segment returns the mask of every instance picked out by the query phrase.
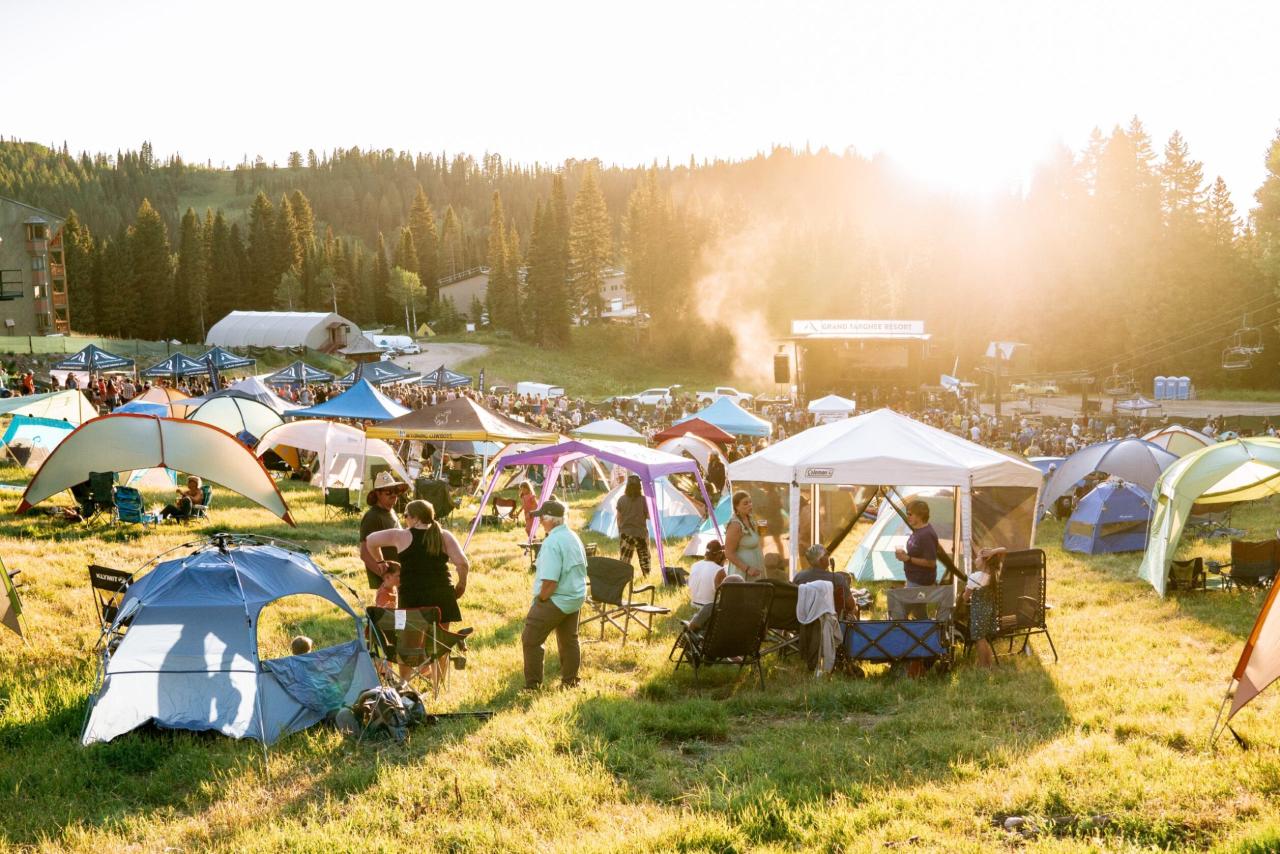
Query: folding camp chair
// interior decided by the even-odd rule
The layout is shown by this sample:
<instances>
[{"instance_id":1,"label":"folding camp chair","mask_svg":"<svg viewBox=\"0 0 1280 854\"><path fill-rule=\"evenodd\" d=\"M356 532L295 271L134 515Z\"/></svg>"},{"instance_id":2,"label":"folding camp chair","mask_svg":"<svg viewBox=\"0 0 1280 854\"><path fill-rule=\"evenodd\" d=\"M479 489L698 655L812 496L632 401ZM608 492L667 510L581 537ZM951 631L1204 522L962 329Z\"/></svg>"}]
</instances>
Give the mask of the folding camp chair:
<instances>
[{"instance_id":1,"label":"folding camp chair","mask_svg":"<svg viewBox=\"0 0 1280 854\"><path fill-rule=\"evenodd\" d=\"M89 522L103 512L108 512L114 514L114 488L115 474L111 472L90 472L88 482L89 488L90 514L85 517Z\"/></svg>"},{"instance_id":2,"label":"folding camp chair","mask_svg":"<svg viewBox=\"0 0 1280 854\"><path fill-rule=\"evenodd\" d=\"M587 572L589 591L584 605L589 609L589 615L579 621L579 627L595 621L600 622L600 640L603 642L607 626L611 625L621 632L624 647L628 637L632 622L644 630L647 638L651 633L653 618L671 613L669 608L654 605L655 588L652 584L634 588L634 569L631 564L613 558L595 556L587 558ZM639 601L634 597L648 592L648 602Z\"/></svg>"},{"instance_id":3,"label":"folding camp chair","mask_svg":"<svg viewBox=\"0 0 1280 854\"><path fill-rule=\"evenodd\" d=\"M121 600L134 578L131 573L98 565L90 564L88 570L92 593L99 618L103 641L112 646L122 637L128 625L122 625L115 628L108 637L106 633L115 621Z\"/></svg>"},{"instance_id":4,"label":"folding camp chair","mask_svg":"<svg viewBox=\"0 0 1280 854\"><path fill-rule=\"evenodd\" d=\"M762 656L778 652L784 655L799 651L801 626L797 618L797 605L799 590L797 585L787 582L768 580L773 589L768 614L766 648L761 652Z\"/></svg>"},{"instance_id":5,"label":"folding camp chair","mask_svg":"<svg viewBox=\"0 0 1280 854\"><path fill-rule=\"evenodd\" d=\"M142 495L136 488L125 486L116 486L114 492L114 521L133 524L141 524L144 528L148 525L156 523L155 517L145 511Z\"/></svg>"},{"instance_id":6,"label":"folding camp chair","mask_svg":"<svg viewBox=\"0 0 1280 854\"><path fill-rule=\"evenodd\" d=\"M350 488L330 487L324 492L324 505L327 519L330 509L340 515L355 515L360 511L351 501L351 492Z\"/></svg>"},{"instance_id":7,"label":"folding camp chair","mask_svg":"<svg viewBox=\"0 0 1280 854\"><path fill-rule=\"evenodd\" d=\"M4 591L4 597L0 601L0 625L8 628L27 642L25 622L23 615L23 609L15 577L20 574L20 570L8 570L0 559L0 581L3 585Z\"/></svg>"},{"instance_id":8,"label":"folding camp chair","mask_svg":"<svg viewBox=\"0 0 1280 854\"><path fill-rule=\"evenodd\" d=\"M1210 563L1210 571L1220 574L1228 588L1235 587L1265 588L1271 584L1280 565L1280 540L1272 540L1257 542L1231 540L1231 562L1224 564Z\"/></svg>"},{"instance_id":9,"label":"folding camp chair","mask_svg":"<svg viewBox=\"0 0 1280 854\"><path fill-rule=\"evenodd\" d=\"M207 520L212 500L212 485L205 484L201 486L202 497L199 503L192 505L192 511L187 520L201 518Z\"/></svg>"},{"instance_id":10,"label":"folding camp chair","mask_svg":"<svg viewBox=\"0 0 1280 854\"><path fill-rule=\"evenodd\" d=\"M471 627L452 632L440 625L440 610L436 607L405 609L387 609L374 606L366 609L369 620L369 646L371 655L379 665L379 669L390 682L414 689L421 681L430 681L434 697L438 698L442 680L447 682L448 669L442 666L452 659L459 670L465 667L466 639L474 632ZM403 668L407 673L401 675L398 668Z\"/></svg>"},{"instance_id":11,"label":"folding camp chair","mask_svg":"<svg viewBox=\"0 0 1280 854\"><path fill-rule=\"evenodd\" d=\"M763 582L722 583L713 602L711 615L703 632L696 631L686 621L669 654L677 671L681 664L687 662L693 666L696 684L701 666L720 662L737 663L740 670L754 664L762 690L764 686L761 648L767 633L770 603L774 592L773 585Z\"/></svg>"},{"instance_id":12,"label":"folding camp chair","mask_svg":"<svg viewBox=\"0 0 1280 854\"><path fill-rule=\"evenodd\" d=\"M1009 639L1007 653L1012 653L1014 641L1021 638L1023 642L1019 652L1029 653L1031 635L1043 634L1049 642L1056 663L1058 656L1046 623L1047 606L1046 601L1047 576L1045 554L1040 548L1006 552L1002 569L994 582L997 611L997 628L995 639Z\"/></svg>"},{"instance_id":13,"label":"folding camp chair","mask_svg":"<svg viewBox=\"0 0 1280 854\"><path fill-rule=\"evenodd\" d=\"M1195 557L1187 560L1175 560L1171 562L1167 584L1167 590L1172 591L1193 591L1198 590L1203 591L1207 589L1207 581L1204 558L1200 557Z\"/></svg>"}]
</instances>

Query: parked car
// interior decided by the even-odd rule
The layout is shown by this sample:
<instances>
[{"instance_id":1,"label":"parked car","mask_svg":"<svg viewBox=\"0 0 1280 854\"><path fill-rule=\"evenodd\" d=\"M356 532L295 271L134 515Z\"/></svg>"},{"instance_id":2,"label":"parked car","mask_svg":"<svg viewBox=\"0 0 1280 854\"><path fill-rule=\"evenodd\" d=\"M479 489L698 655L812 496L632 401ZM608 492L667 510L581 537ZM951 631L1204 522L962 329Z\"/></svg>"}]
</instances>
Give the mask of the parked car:
<instances>
[{"instance_id":1,"label":"parked car","mask_svg":"<svg viewBox=\"0 0 1280 854\"><path fill-rule=\"evenodd\" d=\"M1014 383L1010 387L1010 392L1017 395L1034 396L1039 396L1058 395L1060 392L1056 383L1052 381L1029 381L1025 382Z\"/></svg>"},{"instance_id":2,"label":"parked car","mask_svg":"<svg viewBox=\"0 0 1280 854\"><path fill-rule=\"evenodd\" d=\"M634 395L631 399L638 404L646 406L655 406L660 403L671 404L673 401L673 387L658 387L651 388Z\"/></svg>"},{"instance_id":3,"label":"parked car","mask_svg":"<svg viewBox=\"0 0 1280 854\"><path fill-rule=\"evenodd\" d=\"M551 399L564 396L565 392L564 388L549 384L530 381L521 381L516 384L516 394L525 395L536 398Z\"/></svg>"},{"instance_id":4,"label":"parked car","mask_svg":"<svg viewBox=\"0 0 1280 854\"><path fill-rule=\"evenodd\" d=\"M404 355L415 355L423 353L421 347L416 343L411 342L398 348L400 353Z\"/></svg>"},{"instance_id":5,"label":"parked car","mask_svg":"<svg viewBox=\"0 0 1280 854\"><path fill-rule=\"evenodd\" d=\"M394 348L390 348L383 351L380 357L380 361L392 361L400 352Z\"/></svg>"},{"instance_id":6,"label":"parked car","mask_svg":"<svg viewBox=\"0 0 1280 854\"><path fill-rule=\"evenodd\" d=\"M712 403L722 398L728 398L739 404L746 404L753 400L753 394L739 391L731 387L717 387L712 391L700 391L696 393L697 401L701 404Z\"/></svg>"}]
</instances>

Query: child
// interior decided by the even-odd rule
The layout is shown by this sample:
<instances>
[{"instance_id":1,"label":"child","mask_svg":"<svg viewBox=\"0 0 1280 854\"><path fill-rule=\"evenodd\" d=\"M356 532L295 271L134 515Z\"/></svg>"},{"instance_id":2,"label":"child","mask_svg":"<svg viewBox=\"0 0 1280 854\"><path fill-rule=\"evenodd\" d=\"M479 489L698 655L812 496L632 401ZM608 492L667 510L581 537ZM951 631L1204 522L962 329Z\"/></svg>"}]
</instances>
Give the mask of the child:
<instances>
[{"instance_id":1,"label":"child","mask_svg":"<svg viewBox=\"0 0 1280 854\"><path fill-rule=\"evenodd\" d=\"M970 638L975 642L979 666L993 667L997 661L989 639L996 633L996 607L993 583L998 576L1007 550L1003 548L985 548L976 553L975 568L969 575L963 596L969 605Z\"/></svg>"},{"instance_id":2,"label":"child","mask_svg":"<svg viewBox=\"0 0 1280 854\"><path fill-rule=\"evenodd\" d=\"M382 577L382 582L376 591L375 606L394 610L398 605L398 596L397 591L400 581L400 563L393 561L388 561L386 571Z\"/></svg>"}]
</instances>

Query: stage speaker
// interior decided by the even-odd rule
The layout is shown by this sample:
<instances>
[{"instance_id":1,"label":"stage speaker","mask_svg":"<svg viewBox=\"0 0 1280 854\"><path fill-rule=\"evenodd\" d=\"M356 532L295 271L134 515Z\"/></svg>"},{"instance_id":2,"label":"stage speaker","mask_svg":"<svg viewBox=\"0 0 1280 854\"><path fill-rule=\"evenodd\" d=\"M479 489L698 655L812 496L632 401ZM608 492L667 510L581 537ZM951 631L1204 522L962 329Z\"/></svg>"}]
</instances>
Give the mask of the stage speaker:
<instances>
[{"instance_id":1,"label":"stage speaker","mask_svg":"<svg viewBox=\"0 0 1280 854\"><path fill-rule=\"evenodd\" d=\"M789 356L784 353L779 353L774 355L774 382L780 384L788 384L790 381L790 365Z\"/></svg>"}]
</instances>

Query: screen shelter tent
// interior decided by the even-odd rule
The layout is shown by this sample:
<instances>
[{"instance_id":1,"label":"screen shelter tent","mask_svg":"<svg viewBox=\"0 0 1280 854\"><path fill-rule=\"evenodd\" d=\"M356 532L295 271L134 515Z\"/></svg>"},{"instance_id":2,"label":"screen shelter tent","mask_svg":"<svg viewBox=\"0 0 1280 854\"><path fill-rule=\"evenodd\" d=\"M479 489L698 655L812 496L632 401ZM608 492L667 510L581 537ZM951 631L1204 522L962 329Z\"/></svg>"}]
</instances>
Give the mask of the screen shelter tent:
<instances>
[{"instance_id":1,"label":"screen shelter tent","mask_svg":"<svg viewBox=\"0 0 1280 854\"><path fill-rule=\"evenodd\" d=\"M52 370L91 373L132 373L135 367L135 360L110 353L91 343L78 352L57 362L52 366Z\"/></svg>"},{"instance_id":2,"label":"screen shelter tent","mask_svg":"<svg viewBox=\"0 0 1280 854\"><path fill-rule=\"evenodd\" d=\"M1129 482L1152 494L1161 474L1179 458L1158 445L1138 438L1125 438L1088 446L1071 455L1059 465L1045 487L1043 503L1050 508L1057 499L1071 490L1085 477L1095 472L1102 472Z\"/></svg>"},{"instance_id":3,"label":"screen shelter tent","mask_svg":"<svg viewBox=\"0 0 1280 854\"><path fill-rule=\"evenodd\" d=\"M85 422L61 442L28 483L17 512L21 513L74 485L88 481L92 472L124 472L157 468L166 468L194 475L248 498L293 525L288 508L274 481L254 454L231 435L213 426L191 421L130 414L113 414Z\"/></svg>"},{"instance_id":4,"label":"screen shelter tent","mask_svg":"<svg viewBox=\"0 0 1280 854\"><path fill-rule=\"evenodd\" d=\"M708 515L713 516L714 508L695 461L633 444L603 441L569 440L503 457L494 466L480 503L480 508L468 534L467 544L474 535L503 467L541 465L546 467L539 505L550 497L563 467L586 457L593 457L605 463L620 467L639 476L654 533L660 568L665 566L664 540L667 535L662 528L655 481L662 477L680 473L691 473L696 480Z\"/></svg>"},{"instance_id":5,"label":"screen shelter tent","mask_svg":"<svg viewBox=\"0 0 1280 854\"><path fill-rule=\"evenodd\" d=\"M448 369L444 365L440 365L437 369L422 376L420 383L423 387L446 388L468 387L472 384L472 378Z\"/></svg>"},{"instance_id":6,"label":"screen shelter tent","mask_svg":"<svg viewBox=\"0 0 1280 854\"><path fill-rule=\"evenodd\" d=\"M393 440L416 440L436 442L463 441L527 442L540 443L558 441L559 435L516 420L491 410L468 397L460 397L408 412L400 417L369 427L369 437Z\"/></svg>"},{"instance_id":7,"label":"screen shelter tent","mask_svg":"<svg viewBox=\"0 0 1280 854\"><path fill-rule=\"evenodd\" d=\"M322 403L308 408L290 410L288 416L292 418L312 418L363 421L385 421L409 414L410 410L384 395L366 380L361 379L341 394Z\"/></svg>"},{"instance_id":8,"label":"screen shelter tent","mask_svg":"<svg viewBox=\"0 0 1280 854\"><path fill-rule=\"evenodd\" d=\"M243 543L221 534L192 553L160 563L127 588L109 631L129 625L115 650L104 653L99 679L82 735L82 744L106 742L150 722L168 729L218 732L231 738L256 738L266 747L284 736L321 722L328 714L354 702L361 692L379 685L378 675L359 635L360 618L321 569L308 556L267 543ZM305 654L264 660L259 653L259 619L266 606L287 596L316 596L350 618L351 640Z\"/></svg>"},{"instance_id":9,"label":"screen shelter tent","mask_svg":"<svg viewBox=\"0 0 1280 854\"><path fill-rule=\"evenodd\" d=\"M1148 493L1138 487L1118 479L1111 479L1100 484L1083 497L1073 512L1065 527L1063 545L1065 551L1092 554L1139 551L1145 547L1148 527L1151 517L1151 499Z\"/></svg>"},{"instance_id":10,"label":"screen shelter tent","mask_svg":"<svg viewBox=\"0 0 1280 854\"><path fill-rule=\"evenodd\" d=\"M189 357L182 353L178 352L140 372L141 377L154 378L170 378L174 379L206 373L208 369L206 365Z\"/></svg>"},{"instance_id":11,"label":"screen shelter tent","mask_svg":"<svg viewBox=\"0 0 1280 854\"><path fill-rule=\"evenodd\" d=\"M220 347L215 346L195 359L202 369L207 371L210 365L217 372L244 370L250 370L256 366L256 360L252 358L239 356Z\"/></svg>"},{"instance_id":12,"label":"screen shelter tent","mask_svg":"<svg viewBox=\"0 0 1280 854\"><path fill-rule=\"evenodd\" d=\"M643 445L647 443L645 437L640 433L626 424L615 419L607 418L585 424L571 431L571 437L579 439L629 442Z\"/></svg>"},{"instance_id":13,"label":"screen shelter tent","mask_svg":"<svg viewBox=\"0 0 1280 854\"><path fill-rule=\"evenodd\" d=\"M982 490L981 500L1001 509L999 521L991 528L988 541L979 544L1023 548L1034 539L1035 508L1042 482L1041 472L1025 461L973 443L884 408L840 421L810 428L730 465L727 474L738 489L749 483L773 484L789 490L790 562L798 568L802 492L808 492L809 507L817 507L831 490L849 487L877 487L905 483L928 487L954 488L957 523L951 553L957 568L967 565L974 538L974 504L977 491ZM820 524L823 513L809 513L808 539L825 542Z\"/></svg>"},{"instance_id":14,"label":"screen shelter tent","mask_svg":"<svg viewBox=\"0 0 1280 854\"><path fill-rule=\"evenodd\" d=\"M755 438L761 438L771 436L773 428L770 422L748 412L731 399L722 397L716 400L708 406L691 416L676 422L678 424L696 417L736 436L745 436Z\"/></svg>"},{"instance_id":15,"label":"screen shelter tent","mask_svg":"<svg viewBox=\"0 0 1280 854\"><path fill-rule=\"evenodd\" d=\"M699 417L695 416L677 423L653 435L652 440L656 445L671 439L686 435L694 435L721 446L725 446L734 442L735 438L733 434Z\"/></svg>"},{"instance_id":16,"label":"screen shelter tent","mask_svg":"<svg viewBox=\"0 0 1280 854\"><path fill-rule=\"evenodd\" d=\"M287 366L269 375L263 380L267 385L281 386L319 384L332 382L337 377L333 373L319 369L307 364L300 359Z\"/></svg>"},{"instance_id":17,"label":"screen shelter tent","mask_svg":"<svg viewBox=\"0 0 1280 854\"><path fill-rule=\"evenodd\" d=\"M1167 468L1157 483L1153 495L1155 507L1147 538L1146 550L1138 572L1162 597L1165 593L1169 567L1194 506L1226 505L1263 498L1280 492L1280 439L1264 437L1234 439L1207 447L1179 459Z\"/></svg>"},{"instance_id":18,"label":"screen shelter tent","mask_svg":"<svg viewBox=\"0 0 1280 854\"><path fill-rule=\"evenodd\" d=\"M297 451L302 450L317 454L316 472L311 484L323 488L358 488L366 481L371 465L385 466L405 482L412 481L401 461L389 444L381 440L371 439L359 428L324 420L310 419L288 422L265 432L257 445L256 453L260 458L268 451L274 451L285 459L296 469L300 467Z\"/></svg>"},{"instance_id":19,"label":"screen shelter tent","mask_svg":"<svg viewBox=\"0 0 1280 854\"><path fill-rule=\"evenodd\" d=\"M1199 432L1179 424L1172 424L1152 431L1143 436L1144 440L1151 442L1180 457L1216 443L1214 439Z\"/></svg>"},{"instance_id":20,"label":"screen shelter tent","mask_svg":"<svg viewBox=\"0 0 1280 854\"><path fill-rule=\"evenodd\" d=\"M100 414L79 389L71 389L62 391L0 399L0 416L11 415L22 415L31 417L65 421L76 427Z\"/></svg>"}]
</instances>

